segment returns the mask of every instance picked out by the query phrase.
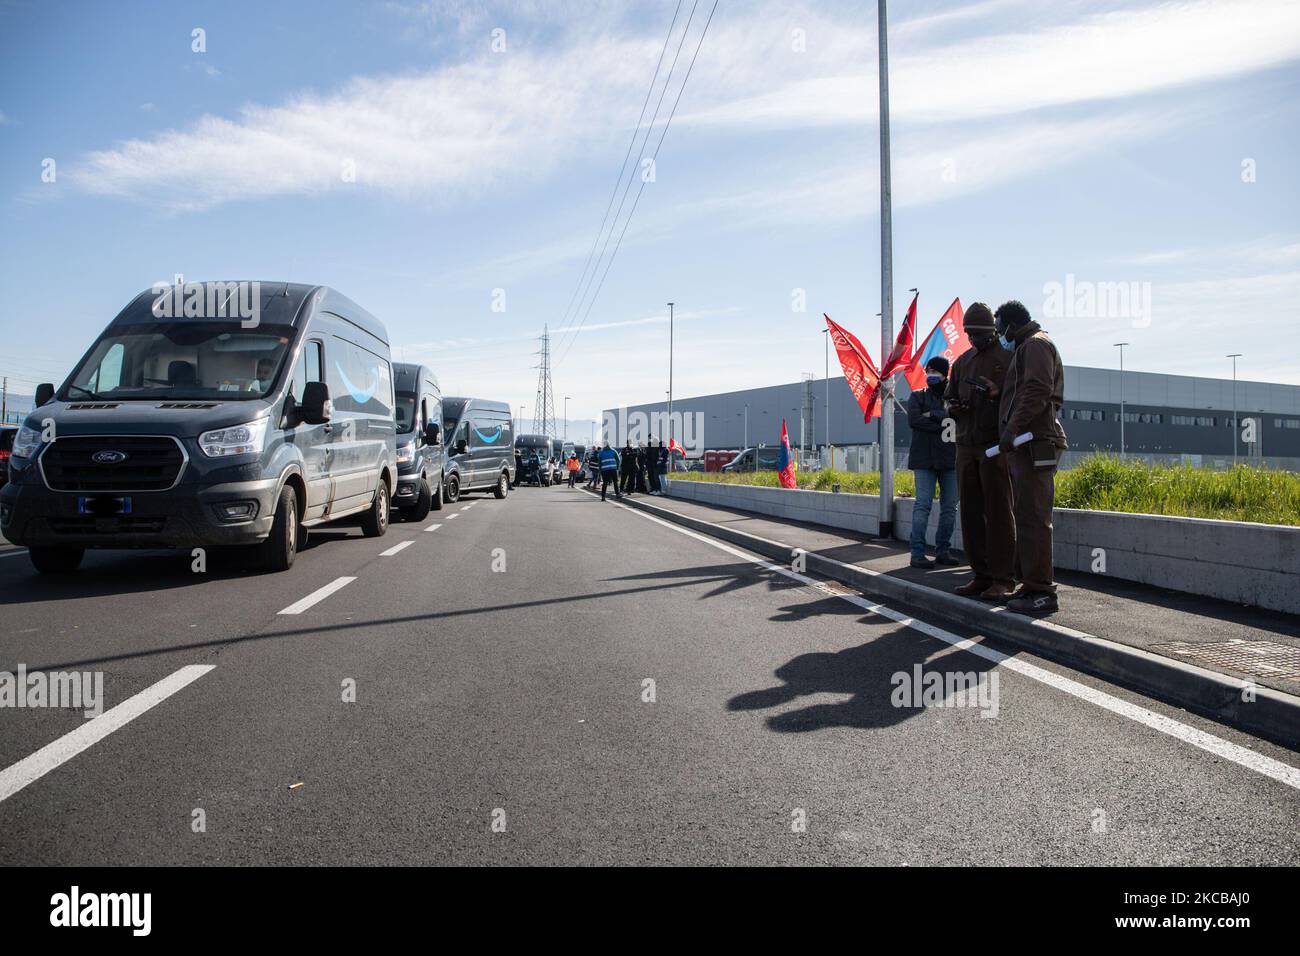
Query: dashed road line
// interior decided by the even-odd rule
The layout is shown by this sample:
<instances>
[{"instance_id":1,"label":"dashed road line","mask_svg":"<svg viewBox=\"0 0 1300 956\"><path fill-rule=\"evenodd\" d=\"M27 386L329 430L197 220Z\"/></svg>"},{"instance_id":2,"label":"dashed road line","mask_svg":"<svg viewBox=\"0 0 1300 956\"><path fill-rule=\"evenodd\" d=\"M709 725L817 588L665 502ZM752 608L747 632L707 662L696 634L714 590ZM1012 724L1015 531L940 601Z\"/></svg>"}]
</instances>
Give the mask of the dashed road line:
<instances>
[{"instance_id":1,"label":"dashed road line","mask_svg":"<svg viewBox=\"0 0 1300 956\"><path fill-rule=\"evenodd\" d=\"M386 557L395 555L413 544L413 540L408 539L380 553L380 556Z\"/></svg>"},{"instance_id":2,"label":"dashed road line","mask_svg":"<svg viewBox=\"0 0 1300 956\"><path fill-rule=\"evenodd\" d=\"M282 615L296 615L305 611L355 580L355 576L344 576L336 579L329 584L313 592L302 599L292 604L278 613Z\"/></svg>"},{"instance_id":3,"label":"dashed road line","mask_svg":"<svg viewBox=\"0 0 1300 956\"><path fill-rule=\"evenodd\" d=\"M0 802L76 756L107 736L214 669L214 665L188 665L175 672L0 772Z\"/></svg>"},{"instance_id":4,"label":"dashed road line","mask_svg":"<svg viewBox=\"0 0 1300 956\"><path fill-rule=\"evenodd\" d=\"M426 532L431 532L435 531L442 526L441 523L434 523L422 529Z\"/></svg>"}]
</instances>

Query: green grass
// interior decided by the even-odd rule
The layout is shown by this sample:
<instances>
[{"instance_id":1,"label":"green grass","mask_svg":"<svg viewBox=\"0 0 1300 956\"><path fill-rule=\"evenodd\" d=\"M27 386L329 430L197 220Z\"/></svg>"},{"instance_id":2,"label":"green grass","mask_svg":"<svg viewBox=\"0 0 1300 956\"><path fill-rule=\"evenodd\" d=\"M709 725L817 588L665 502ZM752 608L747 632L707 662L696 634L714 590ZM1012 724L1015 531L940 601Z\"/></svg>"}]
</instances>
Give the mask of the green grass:
<instances>
[{"instance_id":1,"label":"green grass","mask_svg":"<svg viewBox=\"0 0 1300 956\"><path fill-rule=\"evenodd\" d=\"M1280 470L1257 468L1242 464L1222 472L1188 466L1151 466L1135 461L1121 461L1114 456L1090 456L1074 468L1057 473L1055 502L1059 507L1295 525L1300 525L1300 474Z\"/></svg>"},{"instance_id":2,"label":"green grass","mask_svg":"<svg viewBox=\"0 0 1300 956\"><path fill-rule=\"evenodd\" d=\"M1071 469L1059 471L1056 480L1057 507L1244 521L1300 526L1300 474L1241 465L1223 472L1188 466L1151 466L1138 461L1121 461L1113 456L1098 455L1089 457ZM829 491L833 483L840 483L842 493L879 494L879 474L824 470L817 472L801 472L797 478L800 489ZM675 474L673 479L779 487L776 471L738 474L704 473ZM915 490L911 471L899 471L896 475L896 494L910 497Z\"/></svg>"}]
</instances>

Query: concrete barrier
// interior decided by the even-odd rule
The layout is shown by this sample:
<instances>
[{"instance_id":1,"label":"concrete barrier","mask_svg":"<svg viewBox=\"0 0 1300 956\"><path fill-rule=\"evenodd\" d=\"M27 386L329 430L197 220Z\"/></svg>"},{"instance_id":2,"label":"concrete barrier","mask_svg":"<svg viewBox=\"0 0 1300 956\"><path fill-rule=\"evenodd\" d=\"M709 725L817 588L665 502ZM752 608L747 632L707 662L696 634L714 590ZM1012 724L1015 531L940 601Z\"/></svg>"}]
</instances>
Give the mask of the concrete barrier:
<instances>
[{"instance_id":1,"label":"concrete barrier","mask_svg":"<svg viewBox=\"0 0 1300 956\"><path fill-rule=\"evenodd\" d=\"M1058 508L1054 512L1054 565L1060 569L1092 573L1289 613L1300 613L1300 527ZM683 481L669 481L668 493L675 497L871 535L879 534L878 499L873 496ZM914 499L897 497L894 508L894 537L905 542L910 539ZM927 530L927 542L933 546L939 515L936 499ZM959 521L952 547L962 548Z\"/></svg>"}]
</instances>

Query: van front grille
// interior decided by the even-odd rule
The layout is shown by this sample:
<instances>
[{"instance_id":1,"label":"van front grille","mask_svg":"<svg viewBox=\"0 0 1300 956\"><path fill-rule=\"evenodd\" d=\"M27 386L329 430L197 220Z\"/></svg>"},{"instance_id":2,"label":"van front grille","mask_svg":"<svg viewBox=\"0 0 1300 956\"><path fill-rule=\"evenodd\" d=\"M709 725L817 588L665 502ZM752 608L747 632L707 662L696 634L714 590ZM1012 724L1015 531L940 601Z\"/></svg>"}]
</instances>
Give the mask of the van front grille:
<instances>
[{"instance_id":1,"label":"van front grille","mask_svg":"<svg viewBox=\"0 0 1300 956\"><path fill-rule=\"evenodd\" d=\"M40 460L47 484L54 490L98 493L166 490L175 484L186 459L177 440L163 436L72 436L59 438L47 447ZM118 461L114 455L101 455L100 452L118 452L122 457Z\"/></svg>"}]
</instances>

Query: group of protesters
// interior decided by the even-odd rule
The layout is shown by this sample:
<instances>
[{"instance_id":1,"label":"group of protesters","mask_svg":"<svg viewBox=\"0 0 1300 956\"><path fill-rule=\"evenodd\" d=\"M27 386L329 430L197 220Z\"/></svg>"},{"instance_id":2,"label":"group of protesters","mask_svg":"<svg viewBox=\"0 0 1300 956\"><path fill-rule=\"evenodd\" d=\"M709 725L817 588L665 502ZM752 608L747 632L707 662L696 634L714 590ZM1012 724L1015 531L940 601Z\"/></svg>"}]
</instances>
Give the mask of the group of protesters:
<instances>
[{"instance_id":1,"label":"group of protesters","mask_svg":"<svg viewBox=\"0 0 1300 956\"><path fill-rule=\"evenodd\" d=\"M589 487L593 489L599 484L602 500L606 499L609 486L613 485L616 498L637 493L654 495L662 493L662 482L668 471L670 459L669 448L660 438L657 445L651 442L635 445L629 440L621 450L616 450L607 442L599 449L593 449L588 457Z\"/></svg>"},{"instance_id":2,"label":"group of protesters","mask_svg":"<svg viewBox=\"0 0 1300 956\"><path fill-rule=\"evenodd\" d=\"M1064 368L1056 347L1021 302L1012 300L992 311L984 303L974 303L964 312L963 327L972 346L952 362L938 355L926 363L927 387L913 392L906 403L912 438L908 464L915 477L915 501L911 529L911 567L960 566L950 551L959 499L963 550L975 577L954 590L959 594L1006 605L1008 610L1031 614L1052 613L1058 606L1053 571L1053 533L1054 477L1067 439L1058 417L1064 398ZM937 486L941 506L933 561L926 556L926 535Z\"/></svg>"}]
</instances>

